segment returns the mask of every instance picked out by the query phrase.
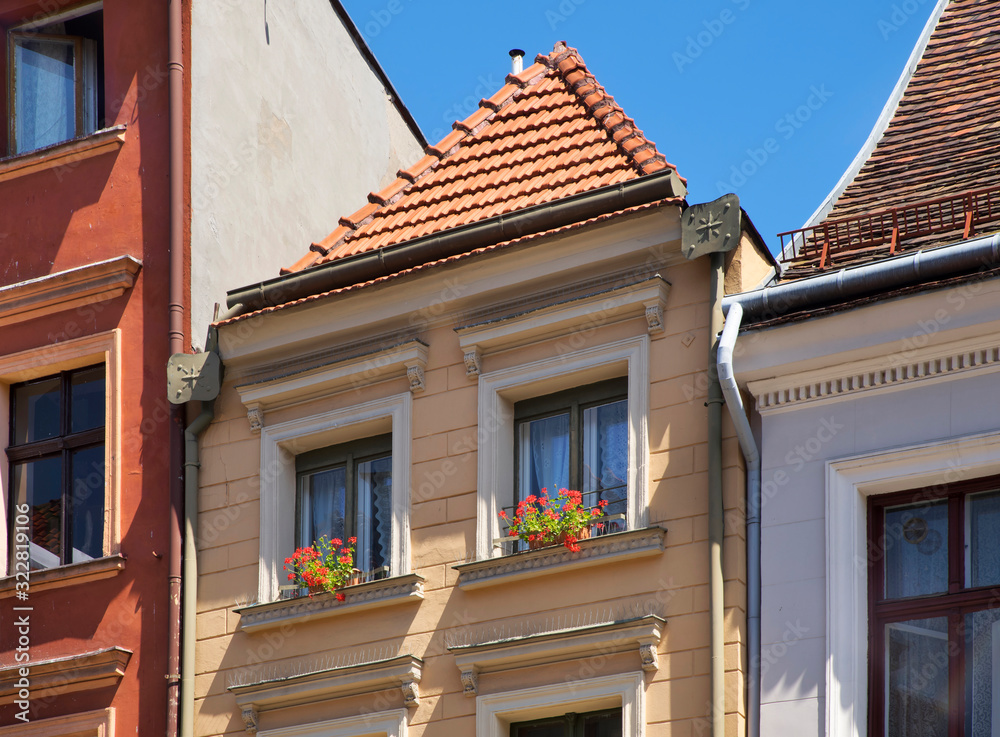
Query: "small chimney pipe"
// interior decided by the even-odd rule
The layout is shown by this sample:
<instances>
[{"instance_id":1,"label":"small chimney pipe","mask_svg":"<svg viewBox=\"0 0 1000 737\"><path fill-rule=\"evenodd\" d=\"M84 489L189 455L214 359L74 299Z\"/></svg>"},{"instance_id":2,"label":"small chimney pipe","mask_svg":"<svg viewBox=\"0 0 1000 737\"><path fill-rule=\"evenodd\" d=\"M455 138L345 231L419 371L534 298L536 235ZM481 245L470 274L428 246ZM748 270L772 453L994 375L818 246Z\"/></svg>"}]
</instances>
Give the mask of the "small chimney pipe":
<instances>
[{"instance_id":1,"label":"small chimney pipe","mask_svg":"<svg viewBox=\"0 0 1000 737\"><path fill-rule=\"evenodd\" d=\"M523 59L525 52L524 50L515 48L510 50L509 54L511 58L511 74L519 74L523 69Z\"/></svg>"}]
</instances>

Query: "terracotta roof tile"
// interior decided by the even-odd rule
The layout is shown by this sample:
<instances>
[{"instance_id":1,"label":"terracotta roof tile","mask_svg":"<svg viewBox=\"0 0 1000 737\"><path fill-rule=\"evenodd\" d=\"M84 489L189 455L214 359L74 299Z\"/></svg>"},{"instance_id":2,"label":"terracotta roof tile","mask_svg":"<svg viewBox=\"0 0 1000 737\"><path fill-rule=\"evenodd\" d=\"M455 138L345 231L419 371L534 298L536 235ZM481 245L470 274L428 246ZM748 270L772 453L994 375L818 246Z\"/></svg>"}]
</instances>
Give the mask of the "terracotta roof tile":
<instances>
[{"instance_id":1,"label":"terracotta roof tile","mask_svg":"<svg viewBox=\"0 0 1000 737\"><path fill-rule=\"evenodd\" d=\"M935 199L1000 186L1000 95L997 91L997 81L1000 77L1000 3L993 0L951 0L939 19L889 123L865 163L837 199L820 225ZM831 265L837 267L888 256L888 248L842 253ZM797 258L786 263L785 279L806 276L816 272L815 259ZM935 238L900 242L897 253L956 240L955 234L942 234Z\"/></svg>"},{"instance_id":2,"label":"terracotta roof tile","mask_svg":"<svg viewBox=\"0 0 1000 737\"><path fill-rule=\"evenodd\" d=\"M507 75L503 88L480 102L480 107L437 144L426 148L426 156L409 168L400 171L397 179L380 192L369 195L370 204L340 220L341 226L318 244L321 248L290 267L291 272L363 252L392 245L605 186L634 179L667 168L673 168L590 73L578 52L560 42L549 55L538 55L536 62L518 74Z\"/></svg>"}]
</instances>

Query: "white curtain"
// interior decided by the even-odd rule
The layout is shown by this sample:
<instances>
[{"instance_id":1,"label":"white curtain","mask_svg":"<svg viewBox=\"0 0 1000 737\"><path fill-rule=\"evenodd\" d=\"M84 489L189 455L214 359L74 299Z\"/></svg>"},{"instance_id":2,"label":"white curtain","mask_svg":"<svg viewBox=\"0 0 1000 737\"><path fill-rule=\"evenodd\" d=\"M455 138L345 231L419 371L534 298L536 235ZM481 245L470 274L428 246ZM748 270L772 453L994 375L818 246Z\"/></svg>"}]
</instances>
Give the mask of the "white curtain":
<instances>
[{"instance_id":1,"label":"white curtain","mask_svg":"<svg viewBox=\"0 0 1000 737\"><path fill-rule=\"evenodd\" d=\"M567 488L569 484L569 414L562 414L522 424L522 433L529 433L528 448L528 461L521 483L521 498L539 494L542 488L548 488L551 497L557 494L560 488ZM522 442L522 449L526 446Z\"/></svg>"}]
</instances>

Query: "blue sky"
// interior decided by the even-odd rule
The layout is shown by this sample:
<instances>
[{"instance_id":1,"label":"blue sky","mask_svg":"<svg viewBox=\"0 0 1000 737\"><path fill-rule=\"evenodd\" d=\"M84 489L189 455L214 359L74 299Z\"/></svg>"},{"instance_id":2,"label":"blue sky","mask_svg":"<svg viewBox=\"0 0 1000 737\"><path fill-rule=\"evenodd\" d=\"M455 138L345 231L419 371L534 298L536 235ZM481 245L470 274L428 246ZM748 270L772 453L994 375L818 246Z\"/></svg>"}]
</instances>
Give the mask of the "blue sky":
<instances>
[{"instance_id":1,"label":"blue sky","mask_svg":"<svg viewBox=\"0 0 1000 737\"><path fill-rule=\"evenodd\" d=\"M841 0L824 3L795 0L715 0L688 3L675 0L512 0L474 3L445 0L344 0L345 6L430 142L435 142L450 130L450 123L475 111L478 101L500 87L510 68L509 48L526 49L526 63L561 39L578 49L594 75L688 181L690 203L708 201L733 190L771 248L777 250L776 233L800 227L829 192L866 140L932 11L935 0Z\"/></svg>"}]
</instances>

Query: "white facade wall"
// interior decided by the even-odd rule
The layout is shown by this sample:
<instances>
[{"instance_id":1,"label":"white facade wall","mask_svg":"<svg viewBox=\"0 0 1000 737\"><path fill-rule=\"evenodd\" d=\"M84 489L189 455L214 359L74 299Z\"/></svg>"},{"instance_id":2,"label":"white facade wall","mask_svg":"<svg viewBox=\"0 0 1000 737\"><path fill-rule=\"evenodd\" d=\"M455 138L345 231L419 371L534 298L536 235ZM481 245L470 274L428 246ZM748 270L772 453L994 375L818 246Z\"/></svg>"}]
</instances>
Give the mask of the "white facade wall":
<instances>
[{"instance_id":1,"label":"white facade wall","mask_svg":"<svg viewBox=\"0 0 1000 737\"><path fill-rule=\"evenodd\" d=\"M864 495L971 479L999 472L1000 453L1000 286L982 282L890 301L783 326L743 333L737 345L736 378L756 397L762 460L762 640L761 735L866 735L867 703L866 581ZM788 402L785 390L814 398ZM866 381L883 386L858 390Z\"/></svg>"},{"instance_id":2,"label":"white facade wall","mask_svg":"<svg viewBox=\"0 0 1000 737\"><path fill-rule=\"evenodd\" d=\"M249 4L226 1L192 3L191 142L192 341L201 344L216 301L225 306L226 290L274 277L307 254L311 242L320 240L336 228L338 219L366 205L366 193L386 186L400 169L411 165L423 155L420 143L328 0L303 0Z\"/></svg>"}]
</instances>

